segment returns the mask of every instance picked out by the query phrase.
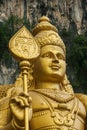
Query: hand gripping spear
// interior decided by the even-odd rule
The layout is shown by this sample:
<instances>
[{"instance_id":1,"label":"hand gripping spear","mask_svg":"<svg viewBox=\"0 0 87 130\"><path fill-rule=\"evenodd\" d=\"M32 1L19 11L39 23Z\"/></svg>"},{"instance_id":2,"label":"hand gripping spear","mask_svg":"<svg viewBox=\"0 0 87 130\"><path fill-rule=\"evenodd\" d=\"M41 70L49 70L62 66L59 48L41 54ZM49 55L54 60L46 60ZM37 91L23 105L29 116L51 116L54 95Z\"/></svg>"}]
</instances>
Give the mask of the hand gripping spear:
<instances>
[{"instance_id":1,"label":"hand gripping spear","mask_svg":"<svg viewBox=\"0 0 87 130\"><path fill-rule=\"evenodd\" d=\"M24 25L10 40L9 43L9 48L11 52L16 59L17 60L19 61L22 72L23 78L23 88L24 92L28 93L27 92L27 83L29 71L30 66L30 62L34 60L38 57L40 52L39 49L39 48L34 39L34 38L29 31ZM29 130L28 113L28 107L25 107L25 130Z\"/></svg>"}]
</instances>

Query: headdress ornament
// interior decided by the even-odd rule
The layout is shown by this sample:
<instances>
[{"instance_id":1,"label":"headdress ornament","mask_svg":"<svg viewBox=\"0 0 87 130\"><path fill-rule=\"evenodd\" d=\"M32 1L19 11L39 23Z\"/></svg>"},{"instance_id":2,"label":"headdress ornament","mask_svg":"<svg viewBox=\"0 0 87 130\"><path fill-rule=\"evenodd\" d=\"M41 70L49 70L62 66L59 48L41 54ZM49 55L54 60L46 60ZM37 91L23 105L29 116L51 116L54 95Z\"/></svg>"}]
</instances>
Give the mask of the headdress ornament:
<instances>
[{"instance_id":1,"label":"headdress ornament","mask_svg":"<svg viewBox=\"0 0 87 130\"><path fill-rule=\"evenodd\" d=\"M56 27L50 23L50 21L48 17L44 16L42 16L39 20L39 22L34 28L32 31L33 36L34 36L37 43L38 44L42 47L45 45L55 45L61 47L63 49L64 53L66 53L65 49L66 51L65 46L63 41L58 34L58 31Z\"/></svg>"}]
</instances>

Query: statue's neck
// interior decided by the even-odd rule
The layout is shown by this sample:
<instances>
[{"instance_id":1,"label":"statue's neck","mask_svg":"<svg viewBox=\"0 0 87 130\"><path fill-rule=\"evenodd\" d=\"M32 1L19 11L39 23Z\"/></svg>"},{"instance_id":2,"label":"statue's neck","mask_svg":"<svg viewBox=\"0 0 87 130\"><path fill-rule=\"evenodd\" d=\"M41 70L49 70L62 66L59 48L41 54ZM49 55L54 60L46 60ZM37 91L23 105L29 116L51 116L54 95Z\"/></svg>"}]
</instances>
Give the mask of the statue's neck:
<instances>
[{"instance_id":1,"label":"statue's neck","mask_svg":"<svg viewBox=\"0 0 87 130\"><path fill-rule=\"evenodd\" d=\"M61 89L59 84L54 82L43 82L41 81L40 83L40 81L36 83L36 89L53 89L57 90L55 89L60 90Z\"/></svg>"}]
</instances>

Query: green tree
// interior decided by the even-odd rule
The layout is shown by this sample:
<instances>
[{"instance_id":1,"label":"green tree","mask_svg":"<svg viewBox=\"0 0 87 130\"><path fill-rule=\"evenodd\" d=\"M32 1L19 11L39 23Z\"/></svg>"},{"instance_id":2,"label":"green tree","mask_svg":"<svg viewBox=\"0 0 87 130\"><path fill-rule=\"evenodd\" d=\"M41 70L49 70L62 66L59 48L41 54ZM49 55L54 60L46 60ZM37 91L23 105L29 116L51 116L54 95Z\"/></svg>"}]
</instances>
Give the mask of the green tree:
<instances>
[{"instance_id":1,"label":"green tree","mask_svg":"<svg viewBox=\"0 0 87 130\"><path fill-rule=\"evenodd\" d=\"M79 88L85 92L83 93L87 93L87 87L86 89L87 83L87 75L86 77L87 71L87 37L84 35L78 35L73 38L72 43L70 47L67 51L68 51L67 61L69 66L71 66L76 75L77 81L74 82L74 80L72 83L75 89L78 91Z\"/></svg>"}]
</instances>

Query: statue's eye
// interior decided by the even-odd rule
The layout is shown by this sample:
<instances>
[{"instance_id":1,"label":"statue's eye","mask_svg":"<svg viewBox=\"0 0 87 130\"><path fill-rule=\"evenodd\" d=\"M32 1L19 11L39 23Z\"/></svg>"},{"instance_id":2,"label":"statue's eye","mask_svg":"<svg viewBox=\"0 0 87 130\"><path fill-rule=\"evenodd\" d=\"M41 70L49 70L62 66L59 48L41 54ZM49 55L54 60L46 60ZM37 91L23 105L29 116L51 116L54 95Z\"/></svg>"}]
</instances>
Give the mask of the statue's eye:
<instances>
[{"instance_id":1,"label":"statue's eye","mask_svg":"<svg viewBox=\"0 0 87 130\"><path fill-rule=\"evenodd\" d=\"M59 54L57 56L58 59L65 60L64 56Z\"/></svg>"},{"instance_id":2,"label":"statue's eye","mask_svg":"<svg viewBox=\"0 0 87 130\"><path fill-rule=\"evenodd\" d=\"M45 58L46 57L51 58L52 57L50 53L46 53L41 56L41 57Z\"/></svg>"}]
</instances>

